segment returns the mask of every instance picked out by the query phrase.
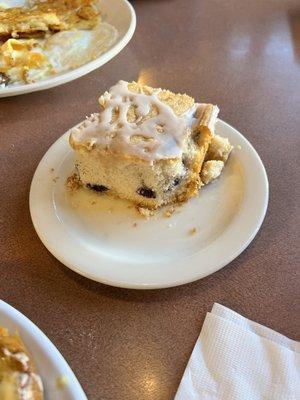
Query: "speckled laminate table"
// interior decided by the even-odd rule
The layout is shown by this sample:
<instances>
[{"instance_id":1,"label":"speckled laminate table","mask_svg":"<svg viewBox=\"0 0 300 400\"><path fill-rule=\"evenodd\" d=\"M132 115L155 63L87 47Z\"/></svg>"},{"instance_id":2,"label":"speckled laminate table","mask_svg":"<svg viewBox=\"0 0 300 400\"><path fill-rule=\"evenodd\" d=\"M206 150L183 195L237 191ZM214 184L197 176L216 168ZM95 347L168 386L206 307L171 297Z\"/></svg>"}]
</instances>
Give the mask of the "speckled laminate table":
<instances>
[{"instance_id":1,"label":"speckled laminate table","mask_svg":"<svg viewBox=\"0 0 300 400\"><path fill-rule=\"evenodd\" d=\"M27 315L46 333L67 359L91 400L165 400L173 398L205 316L215 302L219 302L294 339L300 339L299 302L299 252L297 246L299 235L299 182L300 70L300 4L298 0L256 0L250 1L226 0L139 0L132 2L136 9L138 21L135 36L126 49L113 60L100 69L76 81L48 91L0 100L1 244L0 297ZM270 198L267 216L260 232L246 251L226 268L203 280L177 288L145 292L112 288L88 280L68 270L46 250L38 238L31 223L28 206L28 198L30 183L37 164L50 145L71 126L93 111L98 95L120 79L132 80L142 76L147 83L190 93L198 99L219 104L222 117L246 135L258 151L266 167L270 183Z\"/></svg>"}]
</instances>

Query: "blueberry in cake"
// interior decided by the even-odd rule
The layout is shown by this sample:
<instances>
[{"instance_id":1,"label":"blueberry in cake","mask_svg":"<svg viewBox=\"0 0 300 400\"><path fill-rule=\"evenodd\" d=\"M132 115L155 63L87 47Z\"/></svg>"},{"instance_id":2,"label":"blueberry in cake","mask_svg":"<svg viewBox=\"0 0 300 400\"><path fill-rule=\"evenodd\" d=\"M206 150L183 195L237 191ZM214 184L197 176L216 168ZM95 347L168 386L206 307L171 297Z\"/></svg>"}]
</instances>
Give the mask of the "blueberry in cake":
<instances>
[{"instance_id":1,"label":"blueberry in cake","mask_svg":"<svg viewBox=\"0 0 300 400\"><path fill-rule=\"evenodd\" d=\"M176 94L164 89L156 89L133 82L120 81L99 98L100 108L99 113L93 114L76 127L70 130L69 143L75 151L75 164L82 184L91 189L134 202L136 205L150 209L154 209L167 204L183 202L196 195L200 187L216 177L216 172L212 176L200 175L204 162L209 172L211 162L221 161L224 165L226 152L228 158L231 147L228 141L228 148L222 150L214 133L214 129L219 109L216 105L195 103L193 98L185 94ZM224 148L223 138L220 138L221 143ZM222 169L220 163L219 174Z\"/></svg>"}]
</instances>

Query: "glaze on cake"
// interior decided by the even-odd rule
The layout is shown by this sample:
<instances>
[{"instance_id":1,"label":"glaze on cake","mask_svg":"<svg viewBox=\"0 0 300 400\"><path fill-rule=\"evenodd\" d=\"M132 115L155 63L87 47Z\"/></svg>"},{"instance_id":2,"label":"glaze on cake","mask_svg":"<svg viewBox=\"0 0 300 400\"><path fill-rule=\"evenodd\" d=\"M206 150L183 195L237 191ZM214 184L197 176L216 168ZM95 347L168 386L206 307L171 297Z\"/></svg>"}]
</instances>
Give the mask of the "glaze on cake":
<instances>
[{"instance_id":1,"label":"glaze on cake","mask_svg":"<svg viewBox=\"0 0 300 400\"><path fill-rule=\"evenodd\" d=\"M185 94L177 94L161 89L156 89L133 82L120 81L99 98L100 111L92 115L70 131L70 143L75 151L76 166L80 179L85 186L107 194L130 200L141 206L154 209L165 204L185 201L196 194L203 183L200 177L201 169L210 144L214 136L214 128L219 109L211 104L197 104L192 97Z\"/></svg>"}]
</instances>

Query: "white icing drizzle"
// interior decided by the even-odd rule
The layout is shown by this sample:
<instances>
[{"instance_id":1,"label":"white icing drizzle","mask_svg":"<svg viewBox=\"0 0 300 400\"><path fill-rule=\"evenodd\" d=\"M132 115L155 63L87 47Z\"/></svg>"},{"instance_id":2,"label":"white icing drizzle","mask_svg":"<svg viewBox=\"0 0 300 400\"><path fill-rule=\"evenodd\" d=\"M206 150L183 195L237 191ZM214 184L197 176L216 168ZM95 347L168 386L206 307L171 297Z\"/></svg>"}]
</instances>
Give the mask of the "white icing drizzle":
<instances>
[{"instance_id":1,"label":"white icing drizzle","mask_svg":"<svg viewBox=\"0 0 300 400\"><path fill-rule=\"evenodd\" d=\"M180 157L182 153L184 141L195 121L194 115L198 105L197 103L182 115L176 115L172 108L160 100L157 96L162 89L155 89L152 94L148 95L143 93L133 93L128 88L128 83L124 81L120 81L102 96L105 101L105 108L98 114L94 114L79 125L70 131L72 139L75 143L78 142L92 148L95 144L114 153L121 153L129 156L133 156L150 161L157 159L163 159ZM135 106L135 112L138 117L136 121L131 124L127 119L127 114L130 106ZM158 115L152 117L141 121L151 110L153 107L158 109ZM112 123L113 112L116 108L119 111L115 121Z\"/></svg>"}]
</instances>

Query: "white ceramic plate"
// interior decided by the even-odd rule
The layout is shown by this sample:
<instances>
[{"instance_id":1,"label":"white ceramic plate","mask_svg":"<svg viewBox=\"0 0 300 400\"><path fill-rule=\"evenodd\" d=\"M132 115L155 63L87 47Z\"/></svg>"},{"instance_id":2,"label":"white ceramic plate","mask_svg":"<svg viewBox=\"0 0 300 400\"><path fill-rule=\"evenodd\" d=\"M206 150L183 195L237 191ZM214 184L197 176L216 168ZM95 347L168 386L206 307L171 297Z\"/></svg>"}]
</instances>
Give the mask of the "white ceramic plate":
<instances>
[{"instance_id":1,"label":"white ceramic plate","mask_svg":"<svg viewBox=\"0 0 300 400\"><path fill-rule=\"evenodd\" d=\"M5 97L18 95L51 88L71 81L83 76L105 64L117 55L128 43L132 37L136 26L136 18L134 9L127 0L101 0L100 5L101 14L105 16L105 22L107 22L114 26L118 31L119 35L115 44L107 51L102 54L96 59L81 66L75 69L32 84L27 84L8 86L4 88L0 89L0 98ZM6 0L5 4L12 6L20 5L24 4L24 0Z\"/></svg>"},{"instance_id":2,"label":"white ceramic plate","mask_svg":"<svg viewBox=\"0 0 300 400\"><path fill-rule=\"evenodd\" d=\"M41 161L33 178L30 194L30 208L33 224L41 240L51 253L64 264L73 270L93 280L120 287L145 289L175 286L196 280L208 275L223 267L238 256L251 242L261 225L266 212L268 200L268 181L264 167L257 153L248 141L237 130L219 119L216 126L216 132L229 139L236 148L231 155L224 172L220 178L200 191L198 196L179 208L169 219L161 215L148 221L139 216L134 209L129 209L127 203L84 189L71 193L66 189L65 182L72 172L74 164L73 153L68 144L68 134L64 135L53 144ZM188 234L193 228L197 228L195 235Z\"/></svg>"},{"instance_id":3,"label":"white ceramic plate","mask_svg":"<svg viewBox=\"0 0 300 400\"><path fill-rule=\"evenodd\" d=\"M39 374L42 378L45 392L45 400L55 400L59 399L70 400L88 400L74 374L61 354L53 344L37 326L21 313L11 306L0 300L0 326L7 328L12 332L18 331L27 348L32 355ZM64 375L67 379L67 384L59 389L57 385L57 379Z\"/></svg>"}]
</instances>

